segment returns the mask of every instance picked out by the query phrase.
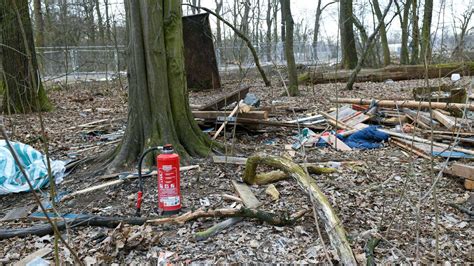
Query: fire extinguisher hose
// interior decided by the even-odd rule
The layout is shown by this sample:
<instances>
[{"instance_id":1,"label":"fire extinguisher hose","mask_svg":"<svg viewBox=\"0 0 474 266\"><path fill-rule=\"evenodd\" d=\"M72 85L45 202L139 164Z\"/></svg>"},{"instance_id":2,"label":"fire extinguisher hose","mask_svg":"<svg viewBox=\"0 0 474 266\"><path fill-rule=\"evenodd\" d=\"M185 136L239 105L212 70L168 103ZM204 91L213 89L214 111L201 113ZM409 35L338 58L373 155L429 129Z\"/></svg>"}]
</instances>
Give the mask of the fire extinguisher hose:
<instances>
[{"instance_id":1,"label":"fire extinguisher hose","mask_svg":"<svg viewBox=\"0 0 474 266\"><path fill-rule=\"evenodd\" d=\"M137 194L136 211L136 216L141 216L141 206L143 198L143 191L144 191L142 175L142 164L144 159L148 153L155 151L160 151L162 147L151 147L144 151L140 158L139 157L138 166L138 172L139 186L139 190Z\"/></svg>"}]
</instances>

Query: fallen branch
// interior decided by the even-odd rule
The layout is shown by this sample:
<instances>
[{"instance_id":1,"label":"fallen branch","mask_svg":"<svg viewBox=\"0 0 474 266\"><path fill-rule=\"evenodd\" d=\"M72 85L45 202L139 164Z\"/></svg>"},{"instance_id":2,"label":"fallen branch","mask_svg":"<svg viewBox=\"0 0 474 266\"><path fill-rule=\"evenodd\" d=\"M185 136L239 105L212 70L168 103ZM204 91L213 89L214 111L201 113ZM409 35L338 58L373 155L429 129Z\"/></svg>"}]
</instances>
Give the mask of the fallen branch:
<instances>
[{"instance_id":1,"label":"fallen branch","mask_svg":"<svg viewBox=\"0 0 474 266\"><path fill-rule=\"evenodd\" d=\"M169 224L183 224L189 221L201 218L224 217L240 217L257 219L275 226L283 226L292 225L307 212L301 211L290 217L285 213L272 213L260 210L252 209L242 207L234 209L226 209L206 210L200 209L177 216L153 219L141 217L107 217L91 215L78 215L73 219L64 218L67 221L57 222L57 230L64 230L66 226L70 228L82 226L97 226L113 228L122 223L134 225L142 225L146 223L154 225ZM51 224L45 224L24 228L14 228L0 229L0 239L6 239L14 237L25 237L31 235L43 236L54 233Z\"/></svg>"},{"instance_id":2,"label":"fallen branch","mask_svg":"<svg viewBox=\"0 0 474 266\"><path fill-rule=\"evenodd\" d=\"M316 210L324 225L332 246L335 248L343 265L355 265L357 264L346 236L346 233L340 220L331 206L327 198L320 189L312 178L308 176L303 168L292 161L282 157L262 154L258 154L248 158L243 178L246 183L253 184L259 182L256 179L256 169L259 164L267 165L281 170L296 180L302 189L314 199L316 204Z\"/></svg>"}]
</instances>

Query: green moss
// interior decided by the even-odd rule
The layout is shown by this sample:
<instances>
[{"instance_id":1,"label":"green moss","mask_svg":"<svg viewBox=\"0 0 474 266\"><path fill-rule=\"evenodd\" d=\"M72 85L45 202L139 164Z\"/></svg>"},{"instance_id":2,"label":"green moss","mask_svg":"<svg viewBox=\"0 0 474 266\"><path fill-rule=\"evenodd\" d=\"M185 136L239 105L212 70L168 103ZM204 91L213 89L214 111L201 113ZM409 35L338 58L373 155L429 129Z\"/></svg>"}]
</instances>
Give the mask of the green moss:
<instances>
[{"instance_id":1,"label":"green moss","mask_svg":"<svg viewBox=\"0 0 474 266\"><path fill-rule=\"evenodd\" d=\"M300 84L304 84L310 81L310 73L308 72L306 72L298 76L298 83Z\"/></svg>"},{"instance_id":2,"label":"green moss","mask_svg":"<svg viewBox=\"0 0 474 266\"><path fill-rule=\"evenodd\" d=\"M4 96L3 95L5 91L5 84L3 80L4 79L0 79L0 95Z\"/></svg>"}]
</instances>

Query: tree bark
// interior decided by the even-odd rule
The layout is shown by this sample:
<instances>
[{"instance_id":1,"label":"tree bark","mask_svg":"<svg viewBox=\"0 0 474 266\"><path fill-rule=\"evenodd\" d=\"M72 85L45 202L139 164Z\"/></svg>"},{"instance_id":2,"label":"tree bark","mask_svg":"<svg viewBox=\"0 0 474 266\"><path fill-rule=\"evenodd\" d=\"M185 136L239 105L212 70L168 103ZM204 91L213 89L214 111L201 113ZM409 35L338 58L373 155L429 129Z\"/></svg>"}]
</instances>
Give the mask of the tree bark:
<instances>
[{"instance_id":1,"label":"tree bark","mask_svg":"<svg viewBox=\"0 0 474 266\"><path fill-rule=\"evenodd\" d=\"M340 4L339 21L340 25L339 25L341 37L342 63L342 67L345 69L353 69L356 67L358 59L353 29L353 21L352 0L340 0Z\"/></svg>"},{"instance_id":2,"label":"tree bark","mask_svg":"<svg viewBox=\"0 0 474 266\"><path fill-rule=\"evenodd\" d=\"M413 0L412 3L412 22L411 20L412 26L412 34L411 51L412 49L411 58L411 64L418 64L419 62L419 39L418 10L418 1L420 0Z\"/></svg>"},{"instance_id":3,"label":"tree bark","mask_svg":"<svg viewBox=\"0 0 474 266\"><path fill-rule=\"evenodd\" d=\"M39 111L50 110L51 106L47 97L46 93L38 76L38 66L36 58L32 26L29 14L28 0L2 0L0 3L0 33L3 44L0 47L2 49L3 57L2 63L5 78L4 82L5 90L3 104L3 110L7 113L25 113Z\"/></svg>"},{"instance_id":4,"label":"tree bark","mask_svg":"<svg viewBox=\"0 0 474 266\"><path fill-rule=\"evenodd\" d=\"M129 28L129 98L128 125L122 143L116 151L116 155L109 167L109 171L123 167L130 168L145 148L171 143L182 156L207 156L210 152L210 140L201 131L195 122L189 107L184 66L184 59L181 14L181 1L138 1L128 0L129 10L128 14Z\"/></svg>"},{"instance_id":5,"label":"tree bark","mask_svg":"<svg viewBox=\"0 0 474 266\"><path fill-rule=\"evenodd\" d=\"M433 0L425 0L424 10L423 17L422 38L421 45L421 51L422 61L428 63L426 64L430 64L432 51L431 50L431 27L433 8Z\"/></svg>"},{"instance_id":6,"label":"tree bark","mask_svg":"<svg viewBox=\"0 0 474 266\"><path fill-rule=\"evenodd\" d=\"M35 29L35 45L38 47L43 47L44 45L44 23L43 14L41 8L41 1L39 0L34 0L33 4L34 8Z\"/></svg>"},{"instance_id":7,"label":"tree bark","mask_svg":"<svg viewBox=\"0 0 474 266\"><path fill-rule=\"evenodd\" d=\"M408 34L409 36L408 28L409 20L410 8L412 4L412 0L406 0L405 4L403 6L403 15L401 18L401 31L402 29L401 40L400 61L401 64L404 65L409 64L409 59L408 38ZM399 14L402 10L398 10ZM398 8L398 2L396 2L397 6Z\"/></svg>"},{"instance_id":8,"label":"tree bark","mask_svg":"<svg viewBox=\"0 0 474 266\"><path fill-rule=\"evenodd\" d=\"M383 16L378 0L373 0L373 4L375 13L379 22L380 24L381 22L380 33L381 42L383 53L383 65L386 66L390 64L391 63L389 46L388 43L386 29L385 23L382 16Z\"/></svg>"},{"instance_id":9,"label":"tree bark","mask_svg":"<svg viewBox=\"0 0 474 266\"><path fill-rule=\"evenodd\" d=\"M287 64L287 68L289 80L289 84L288 88L289 96L295 96L299 95L298 84L298 80L293 48L293 39L294 23L291 12L290 0L282 0L281 3L283 17L285 18L285 52Z\"/></svg>"}]
</instances>

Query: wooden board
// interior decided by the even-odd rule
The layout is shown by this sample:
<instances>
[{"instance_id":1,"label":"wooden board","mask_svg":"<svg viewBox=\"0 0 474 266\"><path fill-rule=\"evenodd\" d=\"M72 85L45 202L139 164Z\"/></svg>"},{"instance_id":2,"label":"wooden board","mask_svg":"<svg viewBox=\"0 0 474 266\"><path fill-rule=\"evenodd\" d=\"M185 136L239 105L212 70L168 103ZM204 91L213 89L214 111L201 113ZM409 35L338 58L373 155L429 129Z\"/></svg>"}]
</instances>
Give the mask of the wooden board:
<instances>
[{"instance_id":1,"label":"wooden board","mask_svg":"<svg viewBox=\"0 0 474 266\"><path fill-rule=\"evenodd\" d=\"M203 106L203 107L199 108L199 111L217 111L226 106L227 105L234 103L232 102L237 102L245 97L249 91L250 87L248 86L237 90L222 97L210 103Z\"/></svg>"},{"instance_id":2,"label":"wooden board","mask_svg":"<svg viewBox=\"0 0 474 266\"><path fill-rule=\"evenodd\" d=\"M24 218L26 218L30 212L34 209L36 205L32 204L34 205L28 205L12 209L5 214L5 215L0 221L10 221L19 219Z\"/></svg>"},{"instance_id":3,"label":"wooden board","mask_svg":"<svg viewBox=\"0 0 474 266\"><path fill-rule=\"evenodd\" d=\"M450 130L454 128L456 126L456 122L453 119L437 110L433 110L432 113L434 118L438 120L441 123L448 129Z\"/></svg>"},{"instance_id":4,"label":"wooden board","mask_svg":"<svg viewBox=\"0 0 474 266\"><path fill-rule=\"evenodd\" d=\"M222 156L213 156L213 162L216 163L236 164L239 165L245 165L247 161L247 158L243 157Z\"/></svg>"},{"instance_id":5,"label":"wooden board","mask_svg":"<svg viewBox=\"0 0 474 266\"><path fill-rule=\"evenodd\" d=\"M328 135L330 136L324 136L320 138L322 138L330 145L334 148L339 151L351 151L352 149L348 146L341 140L337 138L337 137L333 135Z\"/></svg>"},{"instance_id":6,"label":"wooden board","mask_svg":"<svg viewBox=\"0 0 474 266\"><path fill-rule=\"evenodd\" d=\"M231 111L192 111L194 118L196 118L215 121L219 116L224 116L226 117L230 115ZM239 118L260 119L268 119L268 111L249 111L251 112L244 113L240 113L236 116Z\"/></svg>"},{"instance_id":7,"label":"wooden board","mask_svg":"<svg viewBox=\"0 0 474 266\"><path fill-rule=\"evenodd\" d=\"M474 166L467 165L456 163L451 167L450 171L454 175L465 178L466 179L473 180L474 182Z\"/></svg>"},{"instance_id":8,"label":"wooden board","mask_svg":"<svg viewBox=\"0 0 474 266\"><path fill-rule=\"evenodd\" d=\"M464 182L464 186L466 190L474 190L474 181L472 180L465 179Z\"/></svg>"},{"instance_id":9,"label":"wooden board","mask_svg":"<svg viewBox=\"0 0 474 266\"><path fill-rule=\"evenodd\" d=\"M43 257L47 255L53 251L52 248L46 247L44 248L42 248L32 253L14 264L14 266L25 266L34 259L38 257L42 258Z\"/></svg>"},{"instance_id":10,"label":"wooden board","mask_svg":"<svg viewBox=\"0 0 474 266\"><path fill-rule=\"evenodd\" d=\"M247 208L256 208L261 205L261 204L250 189L251 188L247 185L243 183L239 183L233 180L232 179L232 183L237 192L237 193L242 200L244 204Z\"/></svg>"}]
</instances>

